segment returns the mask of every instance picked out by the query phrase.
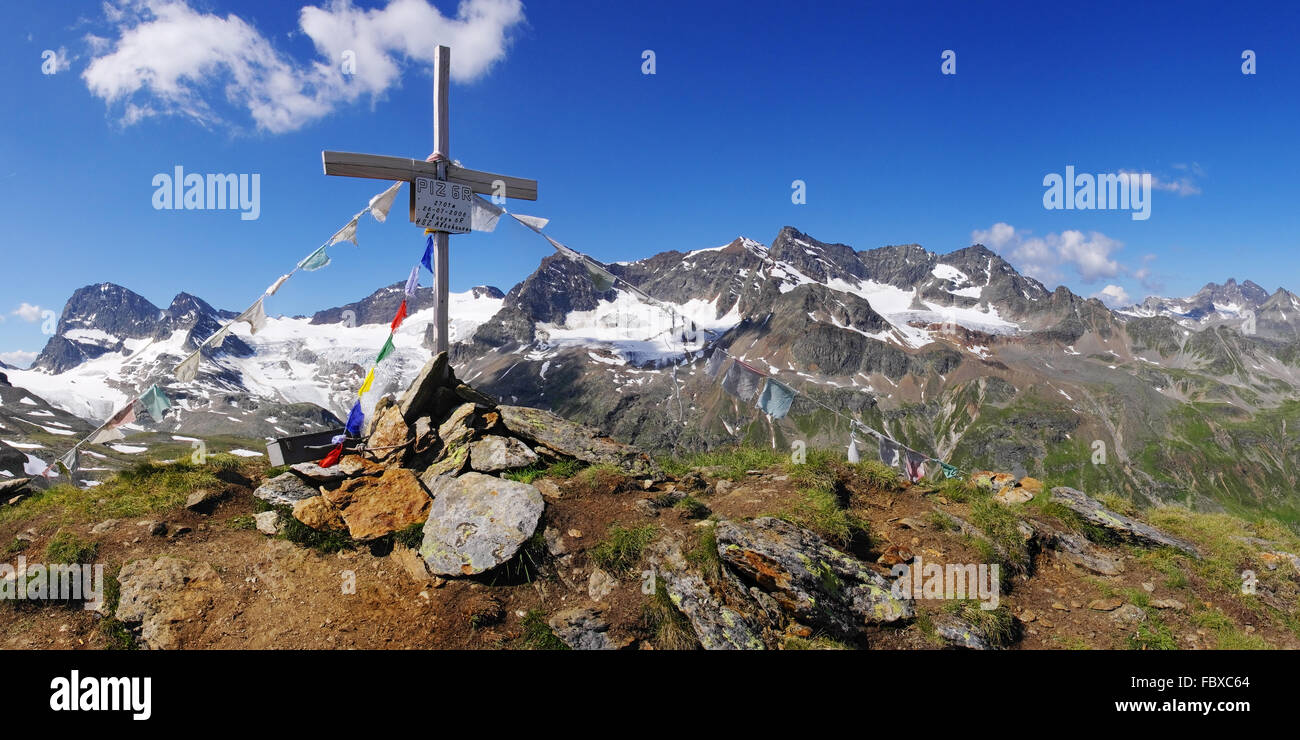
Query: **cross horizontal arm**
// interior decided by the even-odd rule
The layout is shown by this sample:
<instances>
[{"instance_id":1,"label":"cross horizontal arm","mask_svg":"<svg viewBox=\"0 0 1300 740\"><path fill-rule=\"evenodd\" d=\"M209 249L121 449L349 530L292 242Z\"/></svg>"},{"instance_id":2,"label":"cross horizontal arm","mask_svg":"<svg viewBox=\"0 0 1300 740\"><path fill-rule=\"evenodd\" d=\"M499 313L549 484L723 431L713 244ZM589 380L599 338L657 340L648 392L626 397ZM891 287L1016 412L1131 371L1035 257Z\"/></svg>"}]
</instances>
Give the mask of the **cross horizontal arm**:
<instances>
[{"instance_id":1,"label":"cross horizontal arm","mask_svg":"<svg viewBox=\"0 0 1300 740\"><path fill-rule=\"evenodd\" d=\"M412 181L418 176L437 177L437 163L400 157L331 151L322 151L324 174L375 179ZM463 168L448 163L446 168L447 178L468 184L473 192L490 195L502 194L494 189L494 183L501 181L505 187L504 197L536 201L538 196L538 181Z\"/></svg>"}]
</instances>

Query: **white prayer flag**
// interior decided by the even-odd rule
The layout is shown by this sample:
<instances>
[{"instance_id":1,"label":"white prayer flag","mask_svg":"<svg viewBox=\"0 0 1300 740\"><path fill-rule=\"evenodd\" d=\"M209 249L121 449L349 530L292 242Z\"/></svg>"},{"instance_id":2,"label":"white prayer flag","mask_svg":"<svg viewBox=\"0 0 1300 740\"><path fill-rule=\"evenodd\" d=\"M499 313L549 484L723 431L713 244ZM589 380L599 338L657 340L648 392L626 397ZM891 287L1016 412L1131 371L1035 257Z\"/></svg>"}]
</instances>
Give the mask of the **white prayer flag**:
<instances>
[{"instance_id":1,"label":"white prayer flag","mask_svg":"<svg viewBox=\"0 0 1300 740\"><path fill-rule=\"evenodd\" d=\"M235 318L236 323L241 321L249 325L251 333L255 334L266 325L267 317L264 311L263 302L260 297L255 303Z\"/></svg>"},{"instance_id":2,"label":"white prayer flag","mask_svg":"<svg viewBox=\"0 0 1300 740\"><path fill-rule=\"evenodd\" d=\"M406 181L397 181L385 191L371 198L369 205L369 209L375 220L381 223L385 222L389 211L394 201L397 192Z\"/></svg>"},{"instance_id":3,"label":"white prayer flag","mask_svg":"<svg viewBox=\"0 0 1300 740\"><path fill-rule=\"evenodd\" d=\"M109 442L125 439L125 435L115 426L102 429L90 440L90 444L106 444Z\"/></svg>"},{"instance_id":4,"label":"white prayer flag","mask_svg":"<svg viewBox=\"0 0 1300 740\"><path fill-rule=\"evenodd\" d=\"M539 233L549 223L549 219L519 214L511 214L515 219L529 228Z\"/></svg>"},{"instance_id":5,"label":"white prayer flag","mask_svg":"<svg viewBox=\"0 0 1300 740\"><path fill-rule=\"evenodd\" d=\"M184 383L190 382L196 378L198 373L201 356L201 351L195 351L178 365L174 370L174 375L177 381Z\"/></svg>"},{"instance_id":6,"label":"white prayer flag","mask_svg":"<svg viewBox=\"0 0 1300 740\"><path fill-rule=\"evenodd\" d=\"M265 291L265 295L270 296L275 294L284 283L288 280L290 276L289 274L283 275Z\"/></svg>"},{"instance_id":7,"label":"white prayer flag","mask_svg":"<svg viewBox=\"0 0 1300 740\"><path fill-rule=\"evenodd\" d=\"M481 196L476 195L473 200L471 215L471 230L491 233L496 228L499 218L505 213L504 209L496 205Z\"/></svg>"},{"instance_id":8,"label":"white prayer flag","mask_svg":"<svg viewBox=\"0 0 1300 740\"><path fill-rule=\"evenodd\" d=\"M360 213L351 219L348 223L334 234L327 243L327 246L336 244L343 241L349 241L359 247L356 236L358 223Z\"/></svg>"},{"instance_id":9,"label":"white prayer flag","mask_svg":"<svg viewBox=\"0 0 1300 740\"><path fill-rule=\"evenodd\" d=\"M205 344L211 345L212 347L219 348L223 345L225 339L230 333L233 322L224 326L209 339Z\"/></svg>"}]
</instances>

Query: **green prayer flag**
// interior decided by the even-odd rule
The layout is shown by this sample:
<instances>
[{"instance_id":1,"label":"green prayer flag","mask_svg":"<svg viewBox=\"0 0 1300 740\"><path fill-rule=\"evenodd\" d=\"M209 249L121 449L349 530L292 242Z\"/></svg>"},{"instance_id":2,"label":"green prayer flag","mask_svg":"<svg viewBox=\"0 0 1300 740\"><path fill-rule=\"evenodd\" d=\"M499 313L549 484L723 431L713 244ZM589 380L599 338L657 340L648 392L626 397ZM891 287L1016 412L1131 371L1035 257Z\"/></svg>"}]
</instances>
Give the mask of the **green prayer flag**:
<instances>
[{"instance_id":1,"label":"green prayer flag","mask_svg":"<svg viewBox=\"0 0 1300 740\"><path fill-rule=\"evenodd\" d=\"M298 267L306 271L313 271L318 270L326 266L330 263L330 259L326 251L326 246L321 246L298 264Z\"/></svg>"},{"instance_id":2,"label":"green prayer flag","mask_svg":"<svg viewBox=\"0 0 1300 740\"><path fill-rule=\"evenodd\" d=\"M376 361L377 363L382 361L394 351L393 335L391 333L380 352Z\"/></svg>"},{"instance_id":3,"label":"green prayer flag","mask_svg":"<svg viewBox=\"0 0 1300 740\"><path fill-rule=\"evenodd\" d=\"M171 408L171 404L165 394L159 386L155 384L148 389L139 399L152 418L161 422L164 412Z\"/></svg>"},{"instance_id":4,"label":"green prayer flag","mask_svg":"<svg viewBox=\"0 0 1300 740\"><path fill-rule=\"evenodd\" d=\"M959 469L954 466L941 461L935 460L940 466L943 472L945 478L949 479L959 477Z\"/></svg>"}]
</instances>

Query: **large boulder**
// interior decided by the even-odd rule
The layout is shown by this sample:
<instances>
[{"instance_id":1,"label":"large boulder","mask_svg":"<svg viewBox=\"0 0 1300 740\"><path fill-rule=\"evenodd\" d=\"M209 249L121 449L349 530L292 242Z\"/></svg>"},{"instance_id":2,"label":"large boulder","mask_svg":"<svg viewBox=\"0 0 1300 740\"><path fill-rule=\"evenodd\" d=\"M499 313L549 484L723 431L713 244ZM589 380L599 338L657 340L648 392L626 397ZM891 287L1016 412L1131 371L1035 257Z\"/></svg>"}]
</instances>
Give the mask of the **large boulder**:
<instances>
[{"instance_id":1,"label":"large boulder","mask_svg":"<svg viewBox=\"0 0 1300 740\"><path fill-rule=\"evenodd\" d=\"M372 540L425 521L432 503L428 493L412 471L393 467L378 478L366 477L351 479L332 491L325 492L323 496L339 510L351 537L360 541Z\"/></svg>"},{"instance_id":2,"label":"large boulder","mask_svg":"<svg viewBox=\"0 0 1300 740\"><path fill-rule=\"evenodd\" d=\"M181 647L181 631L184 624L197 620L212 606L214 596L224 587L216 571L208 564L163 556L153 560L143 559L126 563L119 572L120 596L115 616L124 623L139 624L144 644L153 649L173 649Z\"/></svg>"},{"instance_id":3,"label":"large boulder","mask_svg":"<svg viewBox=\"0 0 1300 740\"><path fill-rule=\"evenodd\" d=\"M366 444L367 448L376 460L389 462L400 465L407 455L409 444L412 438L411 430L398 406L388 406L375 420L373 430Z\"/></svg>"},{"instance_id":4,"label":"large boulder","mask_svg":"<svg viewBox=\"0 0 1300 740\"><path fill-rule=\"evenodd\" d=\"M1169 547L1183 552L1193 557L1200 558L1200 553L1192 543L1171 536L1150 525L1130 518L1109 509L1099 502L1080 491L1069 487L1061 486L1052 489L1051 500L1061 504L1082 517L1085 521L1113 532L1126 541L1146 547Z\"/></svg>"},{"instance_id":5,"label":"large boulder","mask_svg":"<svg viewBox=\"0 0 1300 740\"><path fill-rule=\"evenodd\" d=\"M447 410L438 408L440 398L446 398L447 393L439 393L440 389L448 392L454 397L455 378L449 363L447 353L443 352L437 354L424 365L414 380L396 404L408 424L412 424L421 416L428 415L436 419L441 418Z\"/></svg>"},{"instance_id":6,"label":"large boulder","mask_svg":"<svg viewBox=\"0 0 1300 740\"><path fill-rule=\"evenodd\" d=\"M308 527L321 531L346 531L346 525L339 510L324 496L319 495L294 503L292 512L293 517Z\"/></svg>"},{"instance_id":7,"label":"large boulder","mask_svg":"<svg viewBox=\"0 0 1300 740\"><path fill-rule=\"evenodd\" d=\"M296 474L292 472L287 472L265 482L254 491L254 496L271 504L278 505L292 506L298 502L317 496L319 491L306 483Z\"/></svg>"},{"instance_id":8,"label":"large boulder","mask_svg":"<svg viewBox=\"0 0 1300 740\"><path fill-rule=\"evenodd\" d=\"M765 647L756 630L742 614L723 604L708 586L699 572L690 567L682 551L680 542L670 536L666 536L651 546L648 556L650 562L655 568L655 578L661 581L672 603L686 617L701 645L708 650L751 650Z\"/></svg>"},{"instance_id":9,"label":"large boulder","mask_svg":"<svg viewBox=\"0 0 1300 740\"><path fill-rule=\"evenodd\" d=\"M470 466L479 472L490 473L527 467L537 462L539 458L537 454L517 439L498 436L489 436L470 444Z\"/></svg>"},{"instance_id":10,"label":"large boulder","mask_svg":"<svg viewBox=\"0 0 1300 740\"><path fill-rule=\"evenodd\" d=\"M419 552L436 575L472 575L484 572L510 560L521 546L536 531L544 506L544 501L539 491L532 485L498 478L474 472L469 472L455 478L445 477L436 481L430 490L434 498L424 529L424 538Z\"/></svg>"},{"instance_id":11,"label":"large boulder","mask_svg":"<svg viewBox=\"0 0 1300 740\"><path fill-rule=\"evenodd\" d=\"M912 601L892 595L890 582L860 561L830 546L815 533L776 518L764 517L746 522L720 521L716 526L717 549L723 561L745 580L766 590L784 610L800 622L824 629L841 638L854 638L860 635L866 625L893 622L913 617Z\"/></svg>"},{"instance_id":12,"label":"large boulder","mask_svg":"<svg viewBox=\"0 0 1300 740\"><path fill-rule=\"evenodd\" d=\"M528 407L510 406L498 406L498 410L506 427L515 435L532 443L542 445L564 456L570 457L592 464L612 464L633 475L656 475L661 472L651 459L641 451L606 437L597 429L569 421L547 411Z\"/></svg>"}]
</instances>

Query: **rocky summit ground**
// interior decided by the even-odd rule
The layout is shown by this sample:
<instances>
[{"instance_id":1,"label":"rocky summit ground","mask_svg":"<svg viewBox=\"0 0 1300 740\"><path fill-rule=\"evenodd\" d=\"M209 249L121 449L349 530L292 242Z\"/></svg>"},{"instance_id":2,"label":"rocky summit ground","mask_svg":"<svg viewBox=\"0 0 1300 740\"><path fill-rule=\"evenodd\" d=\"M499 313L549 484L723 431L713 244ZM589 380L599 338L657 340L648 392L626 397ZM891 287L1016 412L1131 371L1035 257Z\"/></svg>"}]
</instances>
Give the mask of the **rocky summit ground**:
<instances>
[{"instance_id":1,"label":"rocky summit ground","mask_svg":"<svg viewBox=\"0 0 1300 740\"><path fill-rule=\"evenodd\" d=\"M811 449L804 458L753 448L726 449L679 459L654 459L589 429L536 409L501 405L457 380L444 355L431 359L404 395L380 401L367 431L367 448L328 469L309 464L280 469L233 457L138 464L91 490L59 485L0 506L1 562L101 562L111 578L98 610L63 603L6 600L0 604L0 647L115 649L483 648L488 649L1106 649L1298 648L1300 640L1300 538L1279 523L1163 506L1140 510L1128 499L978 471L961 480L909 482L875 461L850 464L838 453ZM896 589L900 566L915 567L920 574L997 564L996 608L985 593L951 594L931 580Z\"/></svg>"}]
</instances>

